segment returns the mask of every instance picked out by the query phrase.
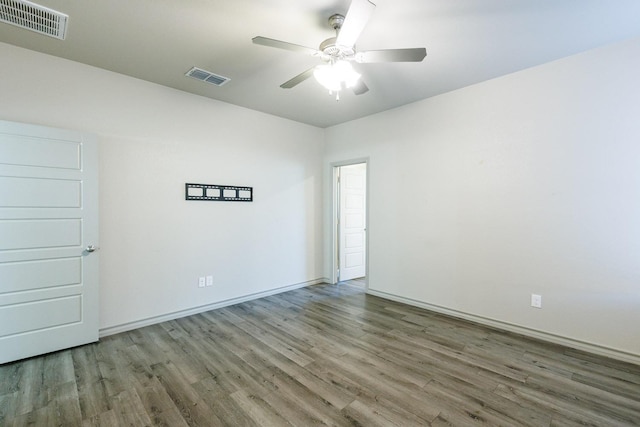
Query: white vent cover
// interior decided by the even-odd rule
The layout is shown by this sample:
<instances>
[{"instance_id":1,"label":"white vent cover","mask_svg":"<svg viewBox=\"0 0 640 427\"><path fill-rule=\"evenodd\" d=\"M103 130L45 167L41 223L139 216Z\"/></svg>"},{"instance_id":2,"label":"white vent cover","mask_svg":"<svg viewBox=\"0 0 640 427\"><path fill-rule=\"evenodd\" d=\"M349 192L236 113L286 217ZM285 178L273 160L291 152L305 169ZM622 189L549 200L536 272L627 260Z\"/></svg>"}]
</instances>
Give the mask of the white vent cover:
<instances>
[{"instance_id":1,"label":"white vent cover","mask_svg":"<svg viewBox=\"0 0 640 427\"><path fill-rule=\"evenodd\" d=\"M0 0L0 21L39 33L63 40L65 40L68 17L68 15L53 10L30 2L25 0Z\"/></svg>"},{"instance_id":2,"label":"white vent cover","mask_svg":"<svg viewBox=\"0 0 640 427\"><path fill-rule=\"evenodd\" d=\"M185 75L204 82L212 84L217 86L221 86L227 83L231 78L224 77L196 67L191 68Z\"/></svg>"}]
</instances>

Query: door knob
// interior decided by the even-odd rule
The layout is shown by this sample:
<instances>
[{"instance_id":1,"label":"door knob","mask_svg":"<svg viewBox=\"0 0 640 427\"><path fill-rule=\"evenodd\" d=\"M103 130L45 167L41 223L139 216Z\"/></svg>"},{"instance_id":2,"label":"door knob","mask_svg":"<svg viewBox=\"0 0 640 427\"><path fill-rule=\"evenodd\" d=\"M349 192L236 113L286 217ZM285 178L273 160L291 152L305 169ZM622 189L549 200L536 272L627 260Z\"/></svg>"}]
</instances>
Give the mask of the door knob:
<instances>
[{"instance_id":1,"label":"door knob","mask_svg":"<svg viewBox=\"0 0 640 427\"><path fill-rule=\"evenodd\" d=\"M100 248L94 245L89 245L86 247L86 251L90 253L95 251L99 249Z\"/></svg>"}]
</instances>

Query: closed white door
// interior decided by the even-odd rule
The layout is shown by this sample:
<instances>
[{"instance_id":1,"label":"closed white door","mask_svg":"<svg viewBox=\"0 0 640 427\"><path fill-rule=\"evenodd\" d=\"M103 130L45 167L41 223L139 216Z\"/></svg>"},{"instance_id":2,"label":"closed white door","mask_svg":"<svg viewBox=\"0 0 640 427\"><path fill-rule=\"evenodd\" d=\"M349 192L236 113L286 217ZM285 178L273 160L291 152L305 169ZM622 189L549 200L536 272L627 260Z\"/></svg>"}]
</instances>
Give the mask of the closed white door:
<instances>
[{"instance_id":1,"label":"closed white door","mask_svg":"<svg viewBox=\"0 0 640 427\"><path fill-rule=\"evenodd\" d=\"M349 280L366 276L366 271L366 163L351 165L339 167L339 243L339 281Z\"/></svg>"},{"instance_id":2,"label":"closed white door","mask_svg":"<svg viewBox=\"0 0 640 427\"><path fill-rule=\"evenodd\" d=\"M97 144L93 138L80 133L31 125L0 121L0 364L79 345L98 341L98 255L90 245L98 246Z\"/></svg>"}]
</instances>

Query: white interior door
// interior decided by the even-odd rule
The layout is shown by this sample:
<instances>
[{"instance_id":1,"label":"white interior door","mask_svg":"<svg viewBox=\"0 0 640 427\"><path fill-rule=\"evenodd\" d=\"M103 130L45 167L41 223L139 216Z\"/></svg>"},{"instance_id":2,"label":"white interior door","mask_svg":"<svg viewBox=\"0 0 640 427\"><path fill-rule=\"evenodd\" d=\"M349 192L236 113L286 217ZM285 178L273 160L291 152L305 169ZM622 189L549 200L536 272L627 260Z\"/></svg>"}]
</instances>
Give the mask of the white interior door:
<instances>
[{"instance_id":1,"label":"white interior door","mask_svg":"<svg viewBox=\"0 0 640 427\"><path fill-rule=\"evenodd\" d=\"M366 276L366 270L366 163L351 165L339 167L339 278L340 282Z\"/></svg>"},{"instance_id":2,"label":"white interior door","mask_svg":"<svg viewBox=\"0 0 640 427\"><path fill-rule=\"evenodd\" d=\"M94 139L80 133L31 125L0 121L0 364L91 342L98 341L98 255L88 245L98 246L97 145Z\"/></svg>"}]
</instances>

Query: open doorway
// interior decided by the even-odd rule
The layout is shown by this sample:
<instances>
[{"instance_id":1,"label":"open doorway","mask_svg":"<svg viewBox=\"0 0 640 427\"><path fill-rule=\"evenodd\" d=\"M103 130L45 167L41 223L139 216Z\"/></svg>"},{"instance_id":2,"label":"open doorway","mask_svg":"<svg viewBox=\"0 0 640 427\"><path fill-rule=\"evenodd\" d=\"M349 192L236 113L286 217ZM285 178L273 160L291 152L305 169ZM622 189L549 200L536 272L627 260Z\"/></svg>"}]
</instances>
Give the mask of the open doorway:
<instances>
[{"instance_id":1,"label":"open doorway","mask_svg":"<svg viewBox=\"0 0 640 427\"><path fill-rule=\"evenodd\" d=\"M367 162L354 163L334 166L334 229L334 282L343 283L364 288L367 286L367 191Z\"/></svg>"}]
</instances>

